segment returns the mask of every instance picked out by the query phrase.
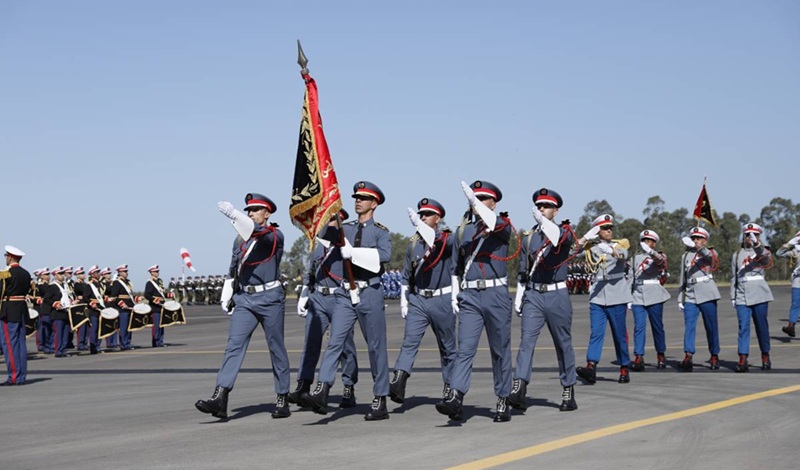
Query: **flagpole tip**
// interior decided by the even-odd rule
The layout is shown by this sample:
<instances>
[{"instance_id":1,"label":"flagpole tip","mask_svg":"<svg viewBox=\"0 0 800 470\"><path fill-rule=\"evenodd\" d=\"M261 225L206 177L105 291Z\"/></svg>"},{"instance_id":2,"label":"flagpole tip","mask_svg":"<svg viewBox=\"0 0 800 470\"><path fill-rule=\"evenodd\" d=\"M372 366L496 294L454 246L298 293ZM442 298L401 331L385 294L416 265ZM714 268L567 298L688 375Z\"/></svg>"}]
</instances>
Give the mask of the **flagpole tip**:
<instances>
[{"instance_id":1,"label":"flagpole tip","mask_svg":"<svg viewBox=\"0 0 800 470\"><path fill-rule=\"evenodd\" d=\"M307 74L308 70L307 68L308 60L305 55L301 43L299 39L297 40L298 54L298 58L297 62L299 66L300 64L302 74Z\"/></svg>"}]
</instances>

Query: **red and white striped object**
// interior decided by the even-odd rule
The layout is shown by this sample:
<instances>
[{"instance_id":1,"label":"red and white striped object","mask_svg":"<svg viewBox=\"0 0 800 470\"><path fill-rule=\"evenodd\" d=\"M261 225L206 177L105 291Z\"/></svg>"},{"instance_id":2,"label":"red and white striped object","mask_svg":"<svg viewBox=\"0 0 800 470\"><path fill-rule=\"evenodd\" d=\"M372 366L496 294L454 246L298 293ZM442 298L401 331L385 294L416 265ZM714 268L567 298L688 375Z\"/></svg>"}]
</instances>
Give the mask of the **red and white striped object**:
<instances>
[{"instance_id":1,"label":"red and white striped object","mask_svg":"<svg viewBox=\"0 0 800 470\"><path fill-rule=\"evenodd\" d=\"M184 263L187 267L193 271L196 271L192 264L188 250L185 248L181 248L180 251L180 255Z\"/></svg>"}]
</instances>

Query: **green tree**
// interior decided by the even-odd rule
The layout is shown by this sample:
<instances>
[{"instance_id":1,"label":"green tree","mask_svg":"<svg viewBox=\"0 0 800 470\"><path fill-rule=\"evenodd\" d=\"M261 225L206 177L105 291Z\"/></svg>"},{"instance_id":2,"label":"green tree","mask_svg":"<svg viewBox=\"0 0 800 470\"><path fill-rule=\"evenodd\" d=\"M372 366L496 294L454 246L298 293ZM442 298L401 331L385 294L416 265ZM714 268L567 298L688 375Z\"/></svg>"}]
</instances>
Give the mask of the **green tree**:
<instances>
[{"instance_id":1,"label":"green tree","mask_svg":"<svg viewBox=\"0 0 800 470\"><path fill-rule=\"evenodd\" d=\"M296 285L301 284L303 274L305 269L308 264L310 252L307 239L304 237L300 237L293 243L288 252L285 252L281 263L281 272L289 278L289 290L293 292Z\"/></svg>"},{"instance_id":2,"label":"green tree","mask_svg":"<svg viewBox=\"0 0 800 470\"><path fill-rule=\"evenodd\" d=\"M588 203L584 208L584 214L580 217L575 229L576 233L581 236L587 232L590 228L593 220L600 215L605 214L610 214L615 219L615 223L619 224L622 220L622 216L617 214L609 203L604 199L602 200L594 200Z\"/></svg>"},{"instance_id":3,"label":"green tree","mask_svg":"<svg viewBox=\"0 0 800 470\"><path fill-rule=\"evenodd\" d=\"M771 246L774 252L784 243L794 236L800 224L800 204L795 204L789 199L774 197L768 205L761 209L759 221L766 231L762 236L762 240ZM767 272L768 279L786 279L794 267L789 259L775 257L775 269Z\"/></svg>"}]
</instances>

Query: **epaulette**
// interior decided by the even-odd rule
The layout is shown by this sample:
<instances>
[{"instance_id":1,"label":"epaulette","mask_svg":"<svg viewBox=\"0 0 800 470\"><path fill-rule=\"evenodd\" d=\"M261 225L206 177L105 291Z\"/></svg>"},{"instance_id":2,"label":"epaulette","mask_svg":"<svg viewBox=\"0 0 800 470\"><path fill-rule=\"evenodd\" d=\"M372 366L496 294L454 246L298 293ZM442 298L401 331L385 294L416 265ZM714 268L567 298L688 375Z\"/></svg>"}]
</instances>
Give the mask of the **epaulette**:
<instances>
[{"instance_id":1,"label":"epaulette","mask_svg":"<svg viewBox=\"0 0 800 470\"><path fill-rule=\"evenodd\" d=\"M563 226L567 226L571 225L571 223L569 219L565 219L561 221L560 225Z\"/></svg>"},{"instance_id":2,"label":"epaulette","mask_svg":"<svg viewBox=\"0 0 800 470\"><path fill-rule=\"evenodd\" d=\"M452 233L452 231L448 228L443 228L441 231L441 232L446 233Z\"/></svg>"},{"instance_id":3,"label":"epaulette","mask_svg":"<svg viewBox=\"0 0 800 470\"><path fill-rule=\"evenodd\" d=\"M279 224L274 222L270 223L270 227L271 226L276 228L279 227Z\"/></svg>"},{"instance_id":4,"label":"epaulette","mask_svg":"<svg viewBox=\"0 0 800 470\"><path fill-rule=\"evenodd\" d=\"M501 212L499 213L500 217L504 218L508 218L508 212Z\"/></svg>"},{"instance_id":5,"label":"epaulette","mask_svg":"<svg viewBox=\"0 0 800 470\"><path fill-rule=\"evenodd\" d=\"M382 224L378 222L374 222L374 225L378 228L384 230L388 232L389 230L387 227Z\"/></svg>"}]
</instances>

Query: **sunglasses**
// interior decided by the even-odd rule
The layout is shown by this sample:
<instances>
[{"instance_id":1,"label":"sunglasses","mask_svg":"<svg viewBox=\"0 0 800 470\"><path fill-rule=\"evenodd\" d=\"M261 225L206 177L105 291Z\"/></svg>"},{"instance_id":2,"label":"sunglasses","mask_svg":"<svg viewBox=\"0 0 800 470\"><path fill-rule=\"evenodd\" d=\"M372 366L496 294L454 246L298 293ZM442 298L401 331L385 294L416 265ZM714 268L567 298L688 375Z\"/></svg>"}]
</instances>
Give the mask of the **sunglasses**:
<instances>
[{"instance_id":1,"label":"sunglasses","mask_svg":"<svg viewBox=\"0 0 800 470\"><path fill-rule=\"evenodd\" d=\"M429 217L438 215L437 213L428 211L424 211L418 213L420 217Z\"/></svg>"},{"instance_id":2,"label":"sunglasses","mask_svg":"<svg viewBox=\"0 0 800 470\"><path fill-rule=\"evenodd\" d=\"M600 230L613 230L614 226L612 225L605 225L600 227Z\"/></svg>"},{"instance_id":3,"label":"sunglasses","mask_svg":"<svg viewBox=\"0 0 800 470\"><path fill-rule=\"evenodd\" d=\"M481 201L485 201L487 200L494 199L490 196L486 195L476 195L476 198Z\"/></svg>"},{"instance_id":4,"label":"sunglasses","mask_svg":"<svg viewBox=\"0 0 800 470\"><path fill-rule=\"evenodd\" d=\"M362 195L357 195L353 197L358 201L372 201L376 200L374 197Z\"/></svg>"}]
</instances>

